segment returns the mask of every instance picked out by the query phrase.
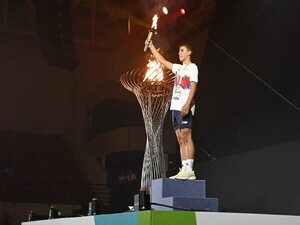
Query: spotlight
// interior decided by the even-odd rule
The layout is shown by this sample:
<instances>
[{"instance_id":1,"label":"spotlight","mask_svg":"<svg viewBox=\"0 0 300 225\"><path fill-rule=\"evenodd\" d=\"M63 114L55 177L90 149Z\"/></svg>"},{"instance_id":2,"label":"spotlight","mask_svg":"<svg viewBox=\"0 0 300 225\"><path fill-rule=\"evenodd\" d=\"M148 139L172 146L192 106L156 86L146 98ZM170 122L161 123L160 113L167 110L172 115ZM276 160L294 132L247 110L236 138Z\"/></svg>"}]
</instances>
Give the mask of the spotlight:
<instances>
[{"instance_id":1,"label":"spotlight","mask_svg":"<svg viewBox=\"0 0 300 225\"><path fill-rule=\"evenodd\" d=\"M162 10L165 15L169 14L168 13L168 9L165 7L163 7Z\"/></svg>"},{"instance_id":2,"label":"spotlight","mask_svg":"<svg viewBox=\"0 0 300 225\"><path fill-rule=\"evenodd\" d=\"M181 8L180 11L180 13L182 16L185 15L186 11L185 13L185 9Z\"/></svg>"}]
</instances>

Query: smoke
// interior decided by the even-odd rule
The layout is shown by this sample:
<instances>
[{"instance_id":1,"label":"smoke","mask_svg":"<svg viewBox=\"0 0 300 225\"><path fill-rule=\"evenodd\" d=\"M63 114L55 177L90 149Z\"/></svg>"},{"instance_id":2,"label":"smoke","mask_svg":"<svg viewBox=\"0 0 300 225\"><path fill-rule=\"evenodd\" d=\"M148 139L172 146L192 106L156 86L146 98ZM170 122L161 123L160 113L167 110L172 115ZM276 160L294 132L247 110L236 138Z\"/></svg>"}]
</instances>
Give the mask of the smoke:
<instances>
[{"instance_id":1,"label":"smoke","mask_svg":"<svg viewBox=\"0 0 300 225\"><path fill-rule=\"evenodd\" d=\"M164 5L163 6L162 1L156 0L140 0L140 4L144 7L144 11L147 17L151 18L154 16L152 15L159 14L157 13L161 11L161 10Z\"/></svg>"}]
</instances>

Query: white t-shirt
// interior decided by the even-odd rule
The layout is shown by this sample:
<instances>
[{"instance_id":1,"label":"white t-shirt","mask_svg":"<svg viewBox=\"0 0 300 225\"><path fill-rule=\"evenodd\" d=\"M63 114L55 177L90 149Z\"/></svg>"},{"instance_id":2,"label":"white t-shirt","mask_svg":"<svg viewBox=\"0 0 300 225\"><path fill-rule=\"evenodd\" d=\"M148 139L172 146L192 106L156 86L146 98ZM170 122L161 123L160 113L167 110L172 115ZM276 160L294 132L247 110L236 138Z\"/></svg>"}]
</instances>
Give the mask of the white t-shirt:
<instances>
[{"instance_id":1,"label":"white t-shirt","mask_svg":"<svg viewBox=\"0 0 300 225\"><path fill-rule=\"evenodd\" d=\"M181 111L182 106L185 104L188 98L190 91L190 84L192 81L198 83L198 68L196 64L192 63L188 64L173 64L172 67L172 71L175 75L175 76L172 99L171 101L171 105L170 109L172 110L176 110ZM193 116L195 109L195 104L191 109Z\"/></svg>"}]
</instances>

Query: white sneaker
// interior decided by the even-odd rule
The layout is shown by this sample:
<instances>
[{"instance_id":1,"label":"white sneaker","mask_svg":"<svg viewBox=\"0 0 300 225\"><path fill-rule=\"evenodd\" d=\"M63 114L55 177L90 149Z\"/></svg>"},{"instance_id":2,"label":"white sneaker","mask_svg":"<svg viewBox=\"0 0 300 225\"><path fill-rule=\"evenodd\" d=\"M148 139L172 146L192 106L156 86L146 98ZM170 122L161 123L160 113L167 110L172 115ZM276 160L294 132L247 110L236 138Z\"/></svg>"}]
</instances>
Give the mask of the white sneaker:
<instances>
[{"instance_id":1,"label":"white sneaker","mask_svg":"<svg viewBox=\"0 0 300 225\"><path fill-rule=\"evenodd\" d=\"M195 180L196 178L195 174L193 170L185 170L181 172L180 170L181 173L178 173L175 177L175 179L190 180Z\"/></svg>"},{"instance_id":2,"label":"white sneaker","mask_svg":"<svg viewBox=\"0 0 300 225\"><path fill-rule=\"evenodd\" d=\"M179 168L179 172L175 175L168 178L170 179L177 179L177 176L181 176L181 174L185 171L186 167L181 167L183 168Z\"/></svg>"}]
</instances>

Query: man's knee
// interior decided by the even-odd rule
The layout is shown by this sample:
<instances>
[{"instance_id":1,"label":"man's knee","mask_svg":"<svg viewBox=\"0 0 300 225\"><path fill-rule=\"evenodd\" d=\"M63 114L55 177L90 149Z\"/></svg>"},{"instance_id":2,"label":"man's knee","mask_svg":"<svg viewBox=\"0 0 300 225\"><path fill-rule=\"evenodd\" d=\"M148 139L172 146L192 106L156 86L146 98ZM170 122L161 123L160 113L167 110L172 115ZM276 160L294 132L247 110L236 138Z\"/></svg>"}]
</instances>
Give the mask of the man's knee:
<instances>
[{"instance_id":1,"label":"man's knee","mask_svg":"<svg viewBox=\"0 0 300 225\"><path fill-rule=\"evenodd\" d=\"M177 138L178 142L180 145L183 144L184 144L184 139L183 135L180 130L177 130L176 133Z\"/></svg>"},{"instance_id":2,"label":"man's knee","mask_svg":"<svg viewBox=\"0 0 300 225\"><path fill-rule=\"evenodd\" d=\"M177 137L177 139L180 145L182 144L183 145L187 144L190 140L191 138L191 134L190 129L185 128L185 129L178 130L176 133Z\"/></svg>"},{"instance_id":3,"label":"man's knee","mask_svg":"<svg viewBox=\"0 0 300 225\"><path fill-rule=\"evenodd\" d=\"M187 128L183 129L182 130L182 138L187 141L187 140L191 139L191 129Z\"/></svg>"}]
</instances>

